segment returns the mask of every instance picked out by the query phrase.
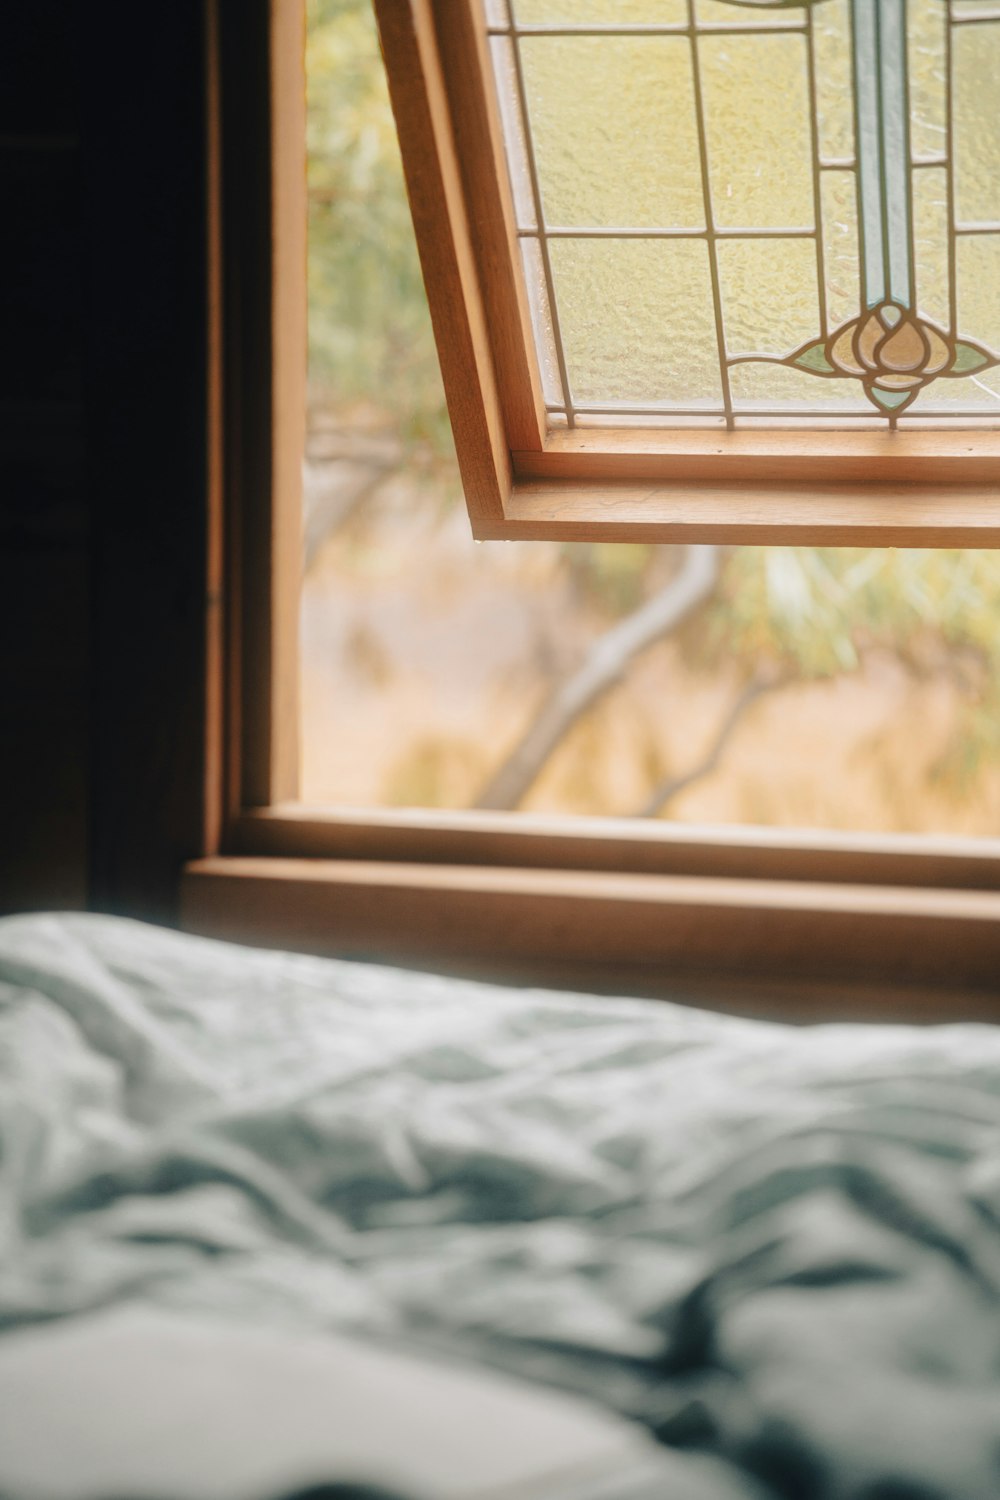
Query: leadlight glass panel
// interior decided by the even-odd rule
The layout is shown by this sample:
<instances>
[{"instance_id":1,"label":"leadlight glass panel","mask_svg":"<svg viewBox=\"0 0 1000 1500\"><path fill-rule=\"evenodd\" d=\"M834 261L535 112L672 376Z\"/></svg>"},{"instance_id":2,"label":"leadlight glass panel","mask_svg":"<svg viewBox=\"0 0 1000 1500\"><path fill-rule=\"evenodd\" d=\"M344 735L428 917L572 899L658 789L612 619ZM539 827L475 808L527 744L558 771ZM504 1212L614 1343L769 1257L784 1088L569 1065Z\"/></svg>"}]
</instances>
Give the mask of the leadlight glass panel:
<instances>
[{"instance_id":1,"label":"leadlight glass panel","mask_svg":"<svg viewBox=\"0 0 1000 1500\"><path fill-rule=\"evenodd\" d=\"M1000 422L1000 111L1000 3L972 0L510 0L502 7L493 0L486 11L547 404L554 423L586 423L618 414L658 421L803 424L840 418L880 425Z\"/></svg>"}]
</instances>

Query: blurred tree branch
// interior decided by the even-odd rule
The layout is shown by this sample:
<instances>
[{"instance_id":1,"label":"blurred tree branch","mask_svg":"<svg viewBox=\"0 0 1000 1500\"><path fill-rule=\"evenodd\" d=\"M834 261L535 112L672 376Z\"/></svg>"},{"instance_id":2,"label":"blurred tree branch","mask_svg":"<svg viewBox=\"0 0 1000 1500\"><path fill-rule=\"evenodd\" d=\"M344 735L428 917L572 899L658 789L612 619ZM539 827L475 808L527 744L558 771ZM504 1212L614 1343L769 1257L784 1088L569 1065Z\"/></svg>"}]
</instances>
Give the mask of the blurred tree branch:
<instances>
[{"instance_id":1,"label":"blurred tree branch","mask_svg":"<svg viewBox=\"0 0 1000 1500\"><path fill-rule=\"evenodd\" d=\"M477 808L507 810L518 807L560 741L585 712L620 680L635 656L673 632L712 596L720 574L719 548L710 545L686 546L680 570L662 590L599 637L593 644L580 667L556 687L516 747L490 779L473 805Z\"/></svg>"},{"instance_id":2,"label":"blurred tree branch","mask_svg":"<svg viewBox=\"0 0 1000 1500\"><path fill-rule=\"evenodd\" d=\"M355 462L346 479L340 471L331 475L323 471L337 466L307 463L304 487L303 566L305 572L309 571L324 542L362 508L371 497L401 466L398 456L382 461Z\"/></svg>"},{"instance_id":3,"label":"blurred tree branch","mask_svg":"<svg viewBox=\"0 0 1000 1500\"><path fill-rule=\"evenodd\" d=\"M686 772L663 780L643 805L636 812L635 816L649 818L658 816L671 801L693 784L710 775L716 770L726 749L748 710L763 696L788 684L793 679L787 674L776 676L769 673L761 673L752 677L727 710L704 757Z\"/></svg>"}]
</instances>

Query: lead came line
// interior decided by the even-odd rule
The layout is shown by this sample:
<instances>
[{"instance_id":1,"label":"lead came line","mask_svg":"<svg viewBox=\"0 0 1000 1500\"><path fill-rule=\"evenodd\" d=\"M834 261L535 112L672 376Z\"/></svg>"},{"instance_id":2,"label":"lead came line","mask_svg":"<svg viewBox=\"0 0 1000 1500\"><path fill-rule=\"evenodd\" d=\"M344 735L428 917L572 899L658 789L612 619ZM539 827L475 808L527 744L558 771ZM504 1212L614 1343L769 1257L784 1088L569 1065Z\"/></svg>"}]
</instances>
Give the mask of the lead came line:
<instances>
[{"instance_id":1,"label":"lead came line","mask_svg":"<svg viewBox=\"0 0 1000 1500\"><path fill-rule=\"evenodd\" d=\"M491 25L487 27L487 35L533 37L581 37L688 36L696 32L705 35L765 35L802 34L805 28L803 22L764 26L735 23L700 23L696 25L677 24L591 25L586 24L505 26Z\"/></svg>"},{"instance_id":2,"label":"lead came line","mask_svg":"<svg viewBox=\"0 0 1000 1500\"><path fill-rule=\"evenodd\" d=\"M953 35L954 17L952 0L946 0L945 27L945 150L947 159L946 190L949 320L948 333L949 341L953 344L958 332L957 301L956 213L954 180L955 174L953 112Z\"/></svg>"},{"instance_id":3,"label":"lead came line","mask_svg":"<svg viewBox=\"0 0 1000 1500\"><path fill-rule=\"evenodd\" d=\"M908 16L909 0L845 0L850 24L855 148L853 158L824 158L820 144L819 72L814 15L808 0L803 23L777 27L698 25L694 0L687 0L687 25L635 27L519 27L511 9L511 26L488 28L511 39L517 99L537 228L517 226L518 239L538 241L565 404L548 403L550 413L564 413L571 428L579 416L702 418L696 425L755 426L772 419L784 427L827 426L877 419L947 425L947 418L997 426L983 411L922 402L920 412L907 409L938 377L955 377L1000 365L1000 358L989 347L958 336L957 257L961 237L1000 234L1000 221L957 222L955 175L956 26L1000 21L998 5L974 15L955 13L954 0L943 0L945 111L944 150L915 161L911 136ZM537 159L531 129L521 40L526 36L614 36L667 34L688 39L705 228L550 226L545 221ZM714 400L683 407L666 402L643 405L628 402L574 403L560 326L550 243L553 239L702 240L706 245L719 367L721 406ZM804 36L814 228L721 228L715 220L700 39L707 34L774 35L777 31ZM814 239L819 337L783 357L751 352L728 355L718 241L783 239ZM858 224L859 316L830 332L821 174L829 169L854 171ZM734 411L730 380L732 365L759 362L798 367L820 377L859 379L878 412L801 403L774 409L766 401ZM921 318L917 304L914 173L930 167L945 170L948 283L948 332Z\"/></svg>"},{"instance_id":4,"label":"lead came line","mask_svg":"<svg viewBox=\"0 0 1000 1500\"><path fill-rule=\"evenodd\" d=\"M606 227L546 226L545 235L549 240L558 238L661 239L684 239L707 240L708 232L703 229L645 227ZM716 239L729 239L814 238L815 230L803 227L788 227L749 229L716 227L713 232ZM539 230L528 227L519 227L517 233L522 238L535 238Z\"/></svg>"},{"instance_id":5,"label":"lead came line","mask_svg":"<svg viewBox=\"0 0 1000 1500\"><path fill-rule=\"evenodd\" d=\"M872 407L840 408L836 407L791 409L771 407L762 402L733 414L733 428L751 428L762 420L774 420L791 430L812 429L811 424L818 422L824 425L860 422L868 422L874 431L883 429L886 418ZM705 419L697 426L712 427L725 424L725 414L720 406L679 407L670 405L642 406L623 403L618 405L578 404L575 408L577 416L636 417L648 416L695 417ZM995 429L996 421L986 408L955 408L946 404L938 406L928 403L918 411L907 409L897 414L897 421L915 423L930 417L947 423L952 418L977 419L984 428ZM550 402L545 409L550 413L563 414L562 406Z\"/></svg>"},{"instance_id":6,"label":"lead came line","mask_svg":"<svg viewBox=\"0 0 1000 1500\"><path fill-rule=\"evenodd\" d=\"M701 171L703 201L706 229L705 236L707 244L718 351L720 382L727 427L731 430L734 425L723 318L714 217L711 192L700 66L699 41L695 27L694 0L687 0L693 91Z\"/></svg>"},{"instance_id":7,"label":"lead came line","mask_svg":"<svg viewBox=\"0 0 1000 1500\"><path fill-rule=\"evenodd\" d=\"M808 86L810 110L810 142L812 162L814 229L816 253L817 295L820 328L824 339L829 333L826 285L820 144L819 139L819 121L813 12L811 6L806 13L806 39L808 70Z\"/></svg>"}]
</instances>

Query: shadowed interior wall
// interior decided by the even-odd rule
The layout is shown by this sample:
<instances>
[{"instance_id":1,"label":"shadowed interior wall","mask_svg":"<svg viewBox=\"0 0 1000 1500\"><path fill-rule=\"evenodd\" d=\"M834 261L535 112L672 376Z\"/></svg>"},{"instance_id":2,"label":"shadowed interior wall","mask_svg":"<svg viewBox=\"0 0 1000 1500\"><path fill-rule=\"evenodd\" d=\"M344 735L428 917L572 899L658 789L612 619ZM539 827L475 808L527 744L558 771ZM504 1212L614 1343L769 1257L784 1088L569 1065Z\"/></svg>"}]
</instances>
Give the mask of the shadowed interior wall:
<instances>
[{"instance_id":1,"label":"shadowed interior wall","mask_svg":"<svg viewBox=\"0 0 1000 1500\"><path fill-rule=\"evenodd\" d=\"M204 17L200 0L155 7L112 2L84 8L69 0L38 0L10 9L0 23L0 188L4 205L0 286L0 532L0 910L85 906L170 919L179 863L202 848L203 796L206 471Z\"/></svg>"}]
</instances>

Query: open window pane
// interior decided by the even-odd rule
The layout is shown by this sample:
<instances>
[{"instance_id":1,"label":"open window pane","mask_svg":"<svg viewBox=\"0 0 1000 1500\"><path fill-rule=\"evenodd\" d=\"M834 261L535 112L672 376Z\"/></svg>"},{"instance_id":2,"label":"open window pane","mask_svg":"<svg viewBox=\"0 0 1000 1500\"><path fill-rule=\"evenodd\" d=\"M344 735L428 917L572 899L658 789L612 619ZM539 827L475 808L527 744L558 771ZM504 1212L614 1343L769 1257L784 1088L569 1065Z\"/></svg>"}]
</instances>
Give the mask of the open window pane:
<instances>
[{"instance_id":1,"label":"open window pane","mask_svg":"<svg viewBox=\"0 0 1000 1500\"><path fill-rule=\"evenodd\" d=\"M687 18L687 0L512 0L518 24L523 27L563 25L617 26L628 25L685 25Z\"/></svg>"},{"instance_id":2,"label":"open window pane","mask_svg":"<svg viewBox=\"0 0 1000 1500\"><path fill-rule=\"evenodd\" d=\"M703 229L705 219L689 45L685 37L563 36L526 37L520 44L525 79L528 121L533 140L546 227L615 228L670 226Z\"/></svg>"},{"instance_id":3,"label":"open window pane","mask_svg":"<svg viewBox=\"0 0 1000 1500\"><path fill-rule=\"evenodd\" d=\"M960 289L966 241L1000 226L1000 137L994 100L1000 72L1000 19L991 7L923 0L691 0L682 7L528 5L521 1L503 32L511 61L500 84L514 159L523 136L539 216L523 229L538 237L566 365L580 365L581 329L586 329L585 396L570 390L560 416L574 426L617 404L671 426L712 398L730 428L747 418L735 391L801 388L801 398L755 409L755 418L826 420L833 406L891 428L976 418L983 404L964 400L970 375L983 376L1000 363L1000 322L987 306L971 310ZM671 306L669 326L689 324L686 388L669 359L637 380L619 358L630 345L632 304L614 278L622 261L610 242L636 238L699 241L711 299L711 324L704 319L704 276L667 279L660 300ZM742 371L748 353L802 377ZM602 239L600 256L566 245L573 237ZM718 363L717 393L710 397L705 371ZM648 308L659 300L648 283L641 298Z\"/></svg>"},{"instance_id":4,"label":"open window pane","mask_svg":"<svg viewBox=\"0 0 1000 1500\"><path fill-rule=\"evenodd\" d=\"M301 616L304 800L356 806L470 808L478 804L530 811L849 829L1000 835L1000 555L987 552L665 547L547 542L473 544L468 532L368 0L310 1L310 390L306 545ZM709 247L705 236L567 237L549 242L573 401L647 404L704 402L692 422L722 428L722 398ZM793 343L819 317L812 238L721 238L716 257L728 347L740 354L775 334ZM790 364L751 360L729 370L731 402L745 420L818 408L829 421L877 421L859 380L821 380ZM857 267L854 171L824 170L822 207L826 305L831 322L851 315L849 266ZM1000 234L964 236L957 247L959 317L968 322L999 320ZM919 282L917 296L940 299L948 248L940 233L941 171L925 166L913 194L936 279ZM933 410L952 397L987 414L1000 400L1000 369L989 368L927 387ZM555 339L538 234L520 237L542 345ZM559 364L552 351L543 363L546 399L562 402ZM679 588L691 589L691 607L670 615Z\"/></svg>"}]
</instances>

